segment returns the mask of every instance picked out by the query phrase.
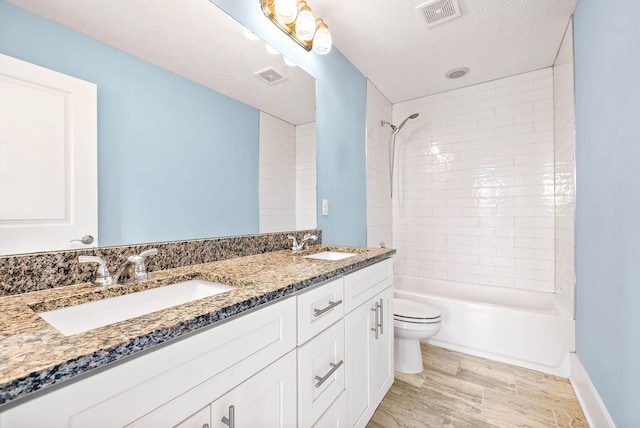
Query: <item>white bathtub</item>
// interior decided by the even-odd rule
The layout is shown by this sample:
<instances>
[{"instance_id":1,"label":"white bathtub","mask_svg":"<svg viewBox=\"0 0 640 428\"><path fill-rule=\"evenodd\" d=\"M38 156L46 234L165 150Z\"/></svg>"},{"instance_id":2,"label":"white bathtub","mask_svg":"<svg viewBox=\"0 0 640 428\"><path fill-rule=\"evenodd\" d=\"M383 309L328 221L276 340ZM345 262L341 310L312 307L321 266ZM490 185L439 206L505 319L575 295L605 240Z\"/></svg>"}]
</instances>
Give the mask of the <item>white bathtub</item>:
<instances>
[{"instance_id":1,"label":"white bathtub","mask_svg":"<svg viewBox=\"0 0 640 428\"><path fill-rule=\"evenodd\" d=\"M575 351L574 338L574 321L560 303L560 299L555 294L462 283L398 275L394 278L394 296L424 303L439 308L442 314L442 323L439 333L427 341L433 344L469 354L500 361L564 377L570 377L570 353Z\"/></svg>"}]
</instances>

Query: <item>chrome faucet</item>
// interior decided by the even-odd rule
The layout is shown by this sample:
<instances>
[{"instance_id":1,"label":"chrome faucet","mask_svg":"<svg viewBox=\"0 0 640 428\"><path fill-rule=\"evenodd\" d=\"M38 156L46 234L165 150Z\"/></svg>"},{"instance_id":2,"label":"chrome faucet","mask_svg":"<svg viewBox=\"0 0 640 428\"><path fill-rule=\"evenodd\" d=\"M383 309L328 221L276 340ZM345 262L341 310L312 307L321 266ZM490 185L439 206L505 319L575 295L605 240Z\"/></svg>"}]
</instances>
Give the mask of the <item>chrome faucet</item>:
<instances>
[{"instance_id":1,"label":"chrome faucet","mask_svg":"<svg viewBox=\"0 0 640 428\"><path fill-rule=\"evenodd\" d=\"M288 239L289 239L293 240L292 247L292 253L296 253L305 249L305 246L307 250L308 248L308 241L316 241L318 236L309 234L305 234L302 240L298 245L298 243L294 235L288 235Z\"/></svg>"},{"instance_id":2,"label":"chrome faucet","mask_svg":"<svg viewBox=\"0 0 640 428\"><path fill-rule=\"evenodd\" d=\"M103 286L107 286L115 284L147 279L148 275L144 262L146 257L152 255L157 254L158 250L154 248L142 252L139 255L129 256L126 261L120 264L113 276L109 274L105 260L99 257L89 256L78 256L78 263L86 263L90 262L99 263L93 283ZM124 282L120 281L123 276L128 279Z\"/></svg>"},{"instance_id":3,"label":"chrome faucet","mask_svg":"<svg viewBox=\"0 0 640 428\"><path fill-rule=\"evenodd\" d=\"M99 265L96 271L93 281L94 284L104 286L108 286L113 284L113 279L108 270L106 264L105 260L99 257L93 256L78 256L78 263L98 263Z\"/></svg>"},{"instance_id":4,"label":"chrome faucet","mask_svg":"<svg viewBox=\"0 0 640 428\"><path fill-rule=\"evenodd\" d=\"M158 249L153 248L142 252L139 255L129 256L126 261L120 264L113 277L113 283L116 284L119 282L124 283L147 279L148 275L144 261L147 256L158 254ZM128 279L125 281L120 281L123 276Z\"/></svg>"}]
</instances>

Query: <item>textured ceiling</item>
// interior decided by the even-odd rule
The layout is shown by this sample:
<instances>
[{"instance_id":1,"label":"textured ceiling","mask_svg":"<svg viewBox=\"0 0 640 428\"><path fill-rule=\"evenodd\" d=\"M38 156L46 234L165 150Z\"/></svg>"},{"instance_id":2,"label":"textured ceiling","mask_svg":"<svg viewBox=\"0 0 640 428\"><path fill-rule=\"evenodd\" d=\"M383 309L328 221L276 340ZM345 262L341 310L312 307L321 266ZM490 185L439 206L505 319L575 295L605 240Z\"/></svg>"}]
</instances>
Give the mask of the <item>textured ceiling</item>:
<instances>
[{"instance_id":1,"label":"textured ceiling","mask_svg":"<svg viewBox=\"0 0 640 428\"><path fill-rule=\"evenodd\" d=\"M426 0L309 0L314 12L325 19L332 33L335 46L393 103L538 69L552 65L577 0L458 0L462 16L431 28L415 9ZM449 80L444 77L447 71L459 67L469 67L469 75L457 80Z\"/></svg>"},{"instance_id":2,"label":"textured ceiling","mask_svg":"<svg viewBox=\"0 0 640 428\"><path fill-rule=\"evenodd\" d=\"M267 53L263 42L247 40L242 34L242 26L208 0L120 0L98 1L70 0L8 0L14 4L175 73L262 110L293 124L301 124L315 121L315 80L300 68L285 66L282 55L272 55ZM255 77L253 73L272 66L288 79L280 83L269 85Z\"/></svg>"},{"instance_id":3,"label":"textured ceiling","mask_svg":"<svg viewBox=\"0 0 640 428\"><path fill-rule=\"evenodd\" d=\"M577 0L459 0L462 16L437 26L429 27L415 8L425 0L308 0L314 12L328 23L336 47L393 103L538 69L552 65ZM315 119L315 107L301 100L315 98L315 85L312 78L299 69L282 66L282 57L265 55L262 42L250 42L239 36L239 25L207 0L120 0L98 1L64 0L9 0L15 4L220 92L224 93L295 124L306 123ZM252 74L270 64L291 80L267 87ZM450 81L444 77L447 70L467 66L471 71L466 77ZM238 0L252 1L259 7L259 0Z\"/></svg>"}]
</instances>

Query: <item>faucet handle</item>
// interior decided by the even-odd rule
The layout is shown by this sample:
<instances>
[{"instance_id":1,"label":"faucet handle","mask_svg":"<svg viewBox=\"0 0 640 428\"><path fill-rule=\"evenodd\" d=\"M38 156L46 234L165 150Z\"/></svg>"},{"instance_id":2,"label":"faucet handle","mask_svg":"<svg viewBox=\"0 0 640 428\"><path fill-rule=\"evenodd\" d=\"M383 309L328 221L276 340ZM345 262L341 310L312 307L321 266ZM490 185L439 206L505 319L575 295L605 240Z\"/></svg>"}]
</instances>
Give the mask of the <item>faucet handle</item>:
<instances>
[{"instance_id":1,"label":"faucet handle","mask_svg":"<svg viewBox=\"0 0 640 428\"><path fill-rule=\"evenodd\" d=\"M157 254L158 253L158 249L157 248L153 248L144 251L139 254L143 259L148 256Z\"/></svg>"},{"instance_id":2,"label":"faucet handle","mask_svg":"<svg viewBox=\"0 0 640 428\"><path fill-rule=\"evenodd\" d=\"M158 250L155 248L151 248L153 249L146 250L142 252L138 255L128 257L127 259L134 267L134 275L136 280L142 280L147 279L148 275L144 261L147 256L158 254Z\"/></svg>"},{"instance_id":3,"label":"faucet handle","mask_svg":"<svg viewBox=\"0 0 640 428\"><path fill-rule=\"evenodd\" d=\"M78 256L78 263L98 263L99 265L96 271L93 283L104 286L112 285L113 280L107 268L105 260L99 257L93 256Z\"/></svg>"}]
</instances>

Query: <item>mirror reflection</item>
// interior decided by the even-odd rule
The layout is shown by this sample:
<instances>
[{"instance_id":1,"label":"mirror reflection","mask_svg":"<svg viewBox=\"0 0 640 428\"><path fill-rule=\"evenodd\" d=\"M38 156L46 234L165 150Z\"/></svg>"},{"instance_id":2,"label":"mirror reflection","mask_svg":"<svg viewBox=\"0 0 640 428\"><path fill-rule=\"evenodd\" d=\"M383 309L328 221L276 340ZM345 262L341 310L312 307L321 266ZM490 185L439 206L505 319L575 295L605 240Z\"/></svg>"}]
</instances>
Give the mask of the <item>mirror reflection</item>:
<instances>
[{"instance_id":1,"label":"mirror reflection","mask_svg":"<svg viewBox=\"0 0 640 428\"><path fill-rule=\"evenodd\" d=\"M51 21L37 20L38 28L25 29L24 38L32 37L20 53L31 62L96 84L98 89L98 242L100 246L192 239L312 228L316 226L315 165L315 80L298 67L286 65L283 55L268 53L262 40L251 40L244 35L242 26L210 2L171 2L163 8L151 7L145 2L112 1L94 4L24 0L17 5ZM85 248L78 240L65 248Z\"/></svg>"}]
</instances>

